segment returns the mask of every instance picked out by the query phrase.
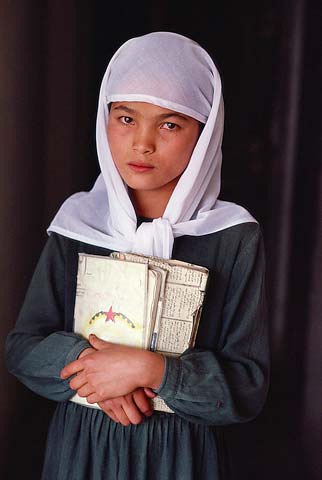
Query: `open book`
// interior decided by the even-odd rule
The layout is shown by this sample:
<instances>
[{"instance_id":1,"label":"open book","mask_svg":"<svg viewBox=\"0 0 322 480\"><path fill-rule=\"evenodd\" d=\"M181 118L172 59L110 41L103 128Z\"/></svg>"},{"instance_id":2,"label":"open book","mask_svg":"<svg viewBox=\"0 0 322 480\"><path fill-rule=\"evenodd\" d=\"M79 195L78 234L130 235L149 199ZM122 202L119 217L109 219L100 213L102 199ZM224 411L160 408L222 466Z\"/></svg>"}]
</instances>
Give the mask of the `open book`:
<instances>
[{"instance_id":1,"label":"open book","mask_svg":"<svg viewBox=\"0 0 322 480\"><path fill-rule=\"evenodd\" d=\"M109 256L101 256L79 253L76 296L74 314L74 331L87 339L92 332L104 340L159 352L165 355L179 355L189 347L193 348L198 328L209 273L206 268L177 260L166 260L156 257L125 253L114 252ZM158 395L152 402L155 410L173 412ZM94 407L76 395L72 400Z\"/></svg>"}]
</instances>

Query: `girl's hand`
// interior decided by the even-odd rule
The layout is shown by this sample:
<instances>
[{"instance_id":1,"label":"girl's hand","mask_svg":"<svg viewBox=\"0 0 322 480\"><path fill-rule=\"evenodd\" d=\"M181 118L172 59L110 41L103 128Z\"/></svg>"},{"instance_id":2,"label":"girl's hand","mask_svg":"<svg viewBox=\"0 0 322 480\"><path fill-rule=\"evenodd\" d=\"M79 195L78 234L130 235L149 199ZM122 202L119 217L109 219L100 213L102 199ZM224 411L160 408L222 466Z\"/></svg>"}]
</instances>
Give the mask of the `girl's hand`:
<instances>
[{"instance_id":1,"label":"girl's hand","mask_svg":"<svg viewBox=\"0 0 322 480\"><path fill-rule=\"evenodd\" d=\"M150 390L140 388L125 396L99 402L101 408L112 420L125 426L132 424L138 424L142 422L144 418L153 415L153 409L150 403L150 398L152 398L156 395Z\"/></svg>"},{"instance_id":2,"label":"girl's hand","mask_svg":"<svg viewBox=\"0 0 322 480\"><path fill-rule=\"evenodd\" d=\"M90 347L88 348L86 348L79 354L78 359L80 359L89 354L94 353L95 353L96 350L94 348Z\"/></svg>"},{"instance_id":3,"label":"girl's hand","mask_svg":"<svg viewBox=\"0 0 322 480\"><path fill-rule=\"evenodd\" d=\"M61 378L64 379L76 374L76 375L70 382L70 387L75 390L80 396L85 397L89 403L101 402L105 400L126 395L141 387L145 387L157 389L161 382L164 370L164 358L159 354L148 351L122 345L115 344L101 340L94 335L91 335L89 341L93 348L98 350L87 354L65 366L61 373Z\"/></svg>"}]
</instances>

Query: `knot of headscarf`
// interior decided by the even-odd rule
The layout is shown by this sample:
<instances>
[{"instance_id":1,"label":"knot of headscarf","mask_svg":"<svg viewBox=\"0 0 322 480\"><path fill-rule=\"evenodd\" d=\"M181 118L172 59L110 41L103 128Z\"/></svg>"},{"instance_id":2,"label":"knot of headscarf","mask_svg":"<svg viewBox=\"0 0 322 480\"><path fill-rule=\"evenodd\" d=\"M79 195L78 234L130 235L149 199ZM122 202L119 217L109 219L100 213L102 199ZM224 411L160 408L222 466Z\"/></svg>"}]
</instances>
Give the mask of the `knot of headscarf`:
<instances>
[{"instance_id":1,"label":"knot of headscarf","mask_svg":"<svg viewBox=\"0 0 322 480\"><path fill-rule=\"evenodd\" d=\"M145 222L141 224L135 232L131 252L140 252L145 255L153 255L168 259L171 257L172 247L173 249L174 238L173 231L170 222L164 218L158 218L150 222Z\"/></svg>"}]
</instances>

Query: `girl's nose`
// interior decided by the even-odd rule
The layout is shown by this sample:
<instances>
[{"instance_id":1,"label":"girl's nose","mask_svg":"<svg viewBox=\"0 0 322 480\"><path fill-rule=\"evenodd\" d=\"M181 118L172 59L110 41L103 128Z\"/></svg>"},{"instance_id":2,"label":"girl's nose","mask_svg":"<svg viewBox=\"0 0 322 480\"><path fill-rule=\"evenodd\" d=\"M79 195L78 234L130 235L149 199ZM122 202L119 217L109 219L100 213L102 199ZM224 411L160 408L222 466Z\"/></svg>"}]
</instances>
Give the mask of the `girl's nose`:
<instances>
[{"instance_id":1,"label":"girl's nose","mask_svg":"<svg viewBox=\"0 0 322 480\"><path fill-rule=\"evenodd\" d=\"M134 150L139 153L145 155L152 153L155 151L155 146L154 135L149 129L141 128L136 133L133 140L133 150Z\"/></svg>"}]
</instances>

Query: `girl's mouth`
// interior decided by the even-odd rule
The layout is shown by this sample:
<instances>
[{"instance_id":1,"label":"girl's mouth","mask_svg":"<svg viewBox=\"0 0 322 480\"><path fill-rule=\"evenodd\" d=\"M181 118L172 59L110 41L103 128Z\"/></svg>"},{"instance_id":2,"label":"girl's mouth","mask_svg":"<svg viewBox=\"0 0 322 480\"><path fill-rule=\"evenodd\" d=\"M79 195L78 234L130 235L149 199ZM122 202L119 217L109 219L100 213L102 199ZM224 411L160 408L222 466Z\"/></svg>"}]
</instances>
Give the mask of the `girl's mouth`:
<instances>
[{"instance_id":1,"label":"girl's mouth","mask_svg":"<svg viewBox=\"0 0 322 480\"><path fill-rule=\"evenodd\" d=\"M142 173L150 171L155 168L154 167L148 164L145 164L132 162L128 164L128 165L132 171L139 172L137 173Z\"/></svg>"}]
</instances>

